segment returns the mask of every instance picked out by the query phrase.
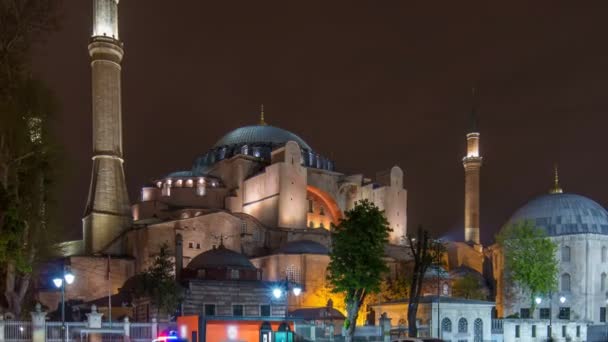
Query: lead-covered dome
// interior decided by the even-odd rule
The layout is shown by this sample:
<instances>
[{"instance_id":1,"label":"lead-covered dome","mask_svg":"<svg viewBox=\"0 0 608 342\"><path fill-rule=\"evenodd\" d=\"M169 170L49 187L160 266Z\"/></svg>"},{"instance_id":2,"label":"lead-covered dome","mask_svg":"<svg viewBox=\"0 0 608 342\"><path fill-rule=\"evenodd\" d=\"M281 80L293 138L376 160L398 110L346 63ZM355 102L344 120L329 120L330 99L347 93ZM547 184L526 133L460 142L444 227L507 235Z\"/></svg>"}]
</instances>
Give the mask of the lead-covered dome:
<instances>
[{"instance_id":1,"label":"lead-covered dome","mask_svg":"<svg viewBox=\"0 0 608 342\"><path fill-rule=\"evenodd\" d=\"M255 270L255 267L245 255L226 248L222 244L218 247L204 252L193 258L187 266L188 269L194 270L198 270L216 268L245 269L250 269Z\"/></svg>"},{"instance_id":2,"label":"lead-covered dome","mask_svg":"<svg viewBox=\"0 0 608 342\"><path fill-rule=\"evenodd\" d=\"M276 254L308 254L329 255L329 250L325 246L317 242L310 240L295 240L297 241L292 241L286 244L277 250Z\"/></svg>"},{"instance_id":3,"label":"lead-covered dome","mask_svg":"<svg viewBox=\"0 0 608 342\"><path fill-rule=\"evenodd\" d=\"M261 144L270 144L278 146L284 145L289 141L296 141L300 147L307 150L312 150L310 146L301 138L295 134L291 132L278 127L267 125L252 125L238 128L228 133L218 140L213 147L254 145Z\"/></svg>"},{"instance_id":4,"label":"lead-covered dome","mask_svg":"<svg viewBox=\"0 0 608 342\"><path fill-rule=\"evenodd\" d=\"M335 170L333 162L312 150L312 148L301 138L297 135L287 130L277 127L268 125L262 120L260 124L245 126L232 130L219 139L209 151L197 158L191 171L184 173L172 173L170 176L185 174L192 176L202 176L207 174L217 162L239 155L248 156L265 163L270 163L271 159L272 151L285 146L287 142L292 141L296 142L300 146L302 157L302 166L332 171Z\"/></svg>"},{"instance_id":5,"label":"lead-covered dome","mask_svg":"<svg viewBox=\"0 0 608 342\"><path fill-rule=\"evenodd\" d=\"M594 234L604 234L608 235L608 213L601 205L590 199L576 194L560 193L554 193L535 198L516 211L507 222L507 226L524 221L530 221L538 227L544 229L549 236L554 236L589 233Z\"/></svg>"}]
</instances>

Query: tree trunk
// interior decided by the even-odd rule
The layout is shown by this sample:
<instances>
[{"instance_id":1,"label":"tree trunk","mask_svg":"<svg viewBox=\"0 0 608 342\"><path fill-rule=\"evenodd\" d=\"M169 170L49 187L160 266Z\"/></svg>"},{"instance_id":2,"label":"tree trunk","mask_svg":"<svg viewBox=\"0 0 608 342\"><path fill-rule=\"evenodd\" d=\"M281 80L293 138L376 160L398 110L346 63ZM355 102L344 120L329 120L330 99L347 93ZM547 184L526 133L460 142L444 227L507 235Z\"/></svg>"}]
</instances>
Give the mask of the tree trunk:
<instances>
[{"instance_id":1,"label":"tree trunk","mask_svg":"<svg viewBox=\"0 0 608 342\"><path fill-rule=\"evenodd\" d=\"M417 337L417 324L416 319L418 306L418 302L416 302L409 305L408 306L408 311L407 315L408 319L408 333L409 337Z\"/></svg>"},{"instance_id":2,"label":"tree trunk","mask_svg":"<svg viewBox=\"0 0 608 342\"><path fill-rule=\"evenodd\" d=\"M358 317L360 305L356 299L352 301L347 303L347 317L349 324L346 330L346 334L345 339L346 342L352 342L354 339L356 324Z\"/></svg>"}]
</instances>

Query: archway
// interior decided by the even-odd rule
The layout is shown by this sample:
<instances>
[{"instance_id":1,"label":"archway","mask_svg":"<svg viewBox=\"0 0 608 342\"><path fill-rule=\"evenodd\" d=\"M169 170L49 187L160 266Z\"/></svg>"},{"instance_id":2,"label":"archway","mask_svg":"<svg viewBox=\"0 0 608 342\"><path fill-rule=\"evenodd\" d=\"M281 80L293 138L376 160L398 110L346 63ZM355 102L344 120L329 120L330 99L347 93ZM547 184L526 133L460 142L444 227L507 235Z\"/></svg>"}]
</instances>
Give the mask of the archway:
<instances>
[{"instance_id":1,"label":"archway","mask_svg":"<svg viewBox=\"0 0 608 342\"><path fill-rule=\"evenodd\" d=\"M342 213L336 202L330 194L316 187L308 185L307 188L308 212L307 217L307 224L309 228L322 228L329 229L332 224L337 225L342 217Z\"/></svg>"}]
</instances>

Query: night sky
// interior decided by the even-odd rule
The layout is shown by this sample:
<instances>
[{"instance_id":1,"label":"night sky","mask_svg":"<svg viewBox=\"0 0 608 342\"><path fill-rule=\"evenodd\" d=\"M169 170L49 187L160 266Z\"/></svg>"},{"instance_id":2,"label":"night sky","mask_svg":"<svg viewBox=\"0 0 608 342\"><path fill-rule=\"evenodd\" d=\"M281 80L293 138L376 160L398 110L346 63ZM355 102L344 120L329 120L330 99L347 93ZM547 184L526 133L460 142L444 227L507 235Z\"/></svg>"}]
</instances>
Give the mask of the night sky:
<instances>
[{"instance_id":1,"label":"night sky","mask_svg":"<svg viewBox=\"0 0 608 342\"><path fill-rule=\"evenodd\" d=\"M265 105L267 123L296 132L317 151L333 159L341 172L373 175L396 164L404 169L408 200L408 230L422 224L437 233L462 240L465 134L472 102L471 87L476 86L484 164L481 171L481 240L488 242L513 211L535 195L546 193L551 186L553 162L559 163L563 190L588 196L605 206L608 202L607 116L608 108L608 2L527 1L522 3L485 1L475 2L450 1L415 4L410 1L303 1L299 2L120 0L120 36L125 45L122 82L125 168L132 203L139 197L139 188L150 180L173 171L189 169L195 157L206 152L222 135L237 127L257 123L260 103ZM59 198L68 235L79 239L91 168L91 120L90 71L87 45L91 30L91 0L64 1L61 26L34 55L35 70L55 92L62 106L54 124L65 152L65 181Z\"/></svg>"}]
</instances>

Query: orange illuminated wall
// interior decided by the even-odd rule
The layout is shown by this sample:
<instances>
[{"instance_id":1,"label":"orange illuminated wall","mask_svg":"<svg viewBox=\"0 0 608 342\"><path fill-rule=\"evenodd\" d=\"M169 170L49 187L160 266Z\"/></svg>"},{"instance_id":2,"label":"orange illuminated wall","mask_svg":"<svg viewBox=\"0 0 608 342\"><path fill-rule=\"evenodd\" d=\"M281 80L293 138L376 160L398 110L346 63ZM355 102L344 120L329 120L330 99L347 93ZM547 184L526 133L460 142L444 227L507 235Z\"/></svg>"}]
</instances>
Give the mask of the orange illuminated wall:
<instances>
[{"instance_id":1,"label":"orange illuminated wall","mask_svg":"<svg viewBox=\"0 0 608 342\"><path fill-rule=\"evenodd\" d=\"M259 341L260 335L260 328L262 324L262 321L208 321L206 327L206 342L246 342L244 341L251 342ZM271 325L273 331L277 330L281 322L272 322ZM292 329L294 325L290 324Z\"/></svg>"},{"instance_id":2,"label":"orange illuminated wall","mask_svg":"<svg viewBox=\"0 0 608 342\"><path fill-rule=\"evenodd\" d=\"M200 335L198 331L199 323L198 316L179 316L177 319L177 327L179 336L186 339L190 342L194 342L191 339L193 331L197 332L197 337L200 341Z\"/></svg>"},{"instance_id":3,"label":"orange illuminated wall","mask_svg":"<svg viewBox=\"0 0 608 342\"><path fill-rule=\"evenodd\" d=\"M319 228L322 224L322 228L329 229L331 224L337 225L342 216L342 213L334 199L327 193L315 187L309 185L307 188L307 198L309 202L309 205L307 217L307 227ZM313 207L309 207L311 203Z\"/></svg>"}]
</instances>

